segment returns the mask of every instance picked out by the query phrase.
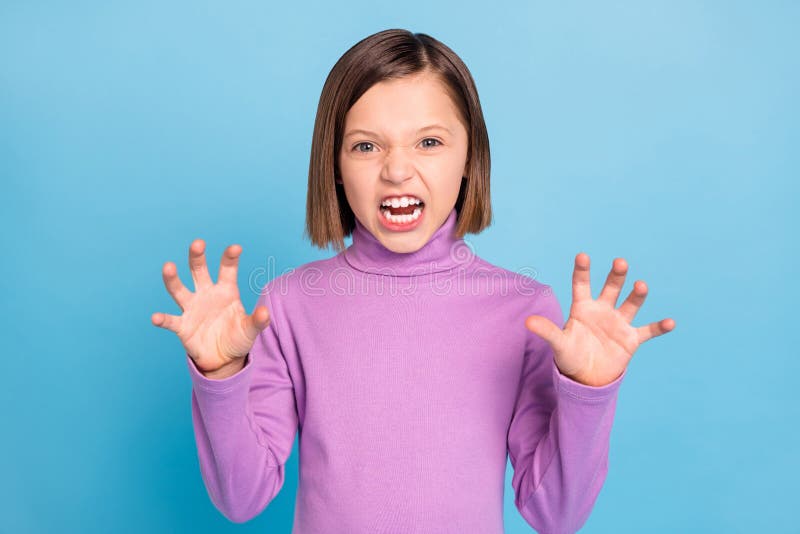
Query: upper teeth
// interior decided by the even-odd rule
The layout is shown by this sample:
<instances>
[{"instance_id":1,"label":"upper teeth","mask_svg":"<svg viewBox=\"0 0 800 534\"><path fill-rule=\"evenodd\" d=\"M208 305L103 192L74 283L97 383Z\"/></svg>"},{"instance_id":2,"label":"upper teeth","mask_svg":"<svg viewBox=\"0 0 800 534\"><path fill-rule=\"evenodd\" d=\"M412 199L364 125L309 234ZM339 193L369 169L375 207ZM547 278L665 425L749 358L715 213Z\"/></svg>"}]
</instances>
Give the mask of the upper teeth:
<instances>
[{"instance_id":1,"label":"upper teeth","mask_svg":"<svg viewBox=\"0 0 800 534\"><path fill-rule=\"evenodd\" d=\"M414 197L401 196L403 197L397 197L390 199L384 200L381 205L385 207L406 207L410 205L416 205L421 204L421 200Z\"/></svg>"}]
</instances>

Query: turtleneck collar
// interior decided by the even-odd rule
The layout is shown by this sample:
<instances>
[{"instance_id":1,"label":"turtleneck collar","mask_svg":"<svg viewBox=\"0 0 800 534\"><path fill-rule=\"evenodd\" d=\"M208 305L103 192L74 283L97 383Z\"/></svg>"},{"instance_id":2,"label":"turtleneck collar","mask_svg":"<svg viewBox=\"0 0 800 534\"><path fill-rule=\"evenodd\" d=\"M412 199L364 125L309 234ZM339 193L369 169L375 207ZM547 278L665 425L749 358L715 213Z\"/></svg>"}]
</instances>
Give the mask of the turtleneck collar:
<instances>
[{"instance_id":1,"label":"turtleneck collar","mask_svg":"<svg viewBox=\"0 0 800 534\"><path fill-rule=\"evenodd\" d=\"M352 234L353 242L344 252L344 258L351 267L364 272L394 276L416 276L439 272L448 271L456 267L465 265L472 261L474 254L470 246L462 239L455 236L457 212L454 207L445 221L422 247L416 251L407 253L394 252L387 248L365 227L356 218L355 227Z\"/></svg>"}]
</instances>

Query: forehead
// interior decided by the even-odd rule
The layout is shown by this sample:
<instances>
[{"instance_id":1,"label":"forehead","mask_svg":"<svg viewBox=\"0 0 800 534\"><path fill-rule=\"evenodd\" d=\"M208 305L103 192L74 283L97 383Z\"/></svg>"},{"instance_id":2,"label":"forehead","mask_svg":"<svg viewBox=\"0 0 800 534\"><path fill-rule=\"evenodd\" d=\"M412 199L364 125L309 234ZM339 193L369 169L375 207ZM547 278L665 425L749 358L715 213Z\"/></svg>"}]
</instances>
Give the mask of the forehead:
<instances>
[{"instance_id":1,"label":"forehead","mask_svg":"<svg viewBox=\"0 0 800 534\"><path fill-rule=\"evenodd\" d=\"M374 129L383 127L391 130L418 127L422 123L427 124L437 122L442 123L452 129L459 121L458 110L449 95L444 84L437 76L427 73L379 82L374 85L361 96L346 114L345 123L348 129L364 127Z\"/></svg>"}]
</instances>

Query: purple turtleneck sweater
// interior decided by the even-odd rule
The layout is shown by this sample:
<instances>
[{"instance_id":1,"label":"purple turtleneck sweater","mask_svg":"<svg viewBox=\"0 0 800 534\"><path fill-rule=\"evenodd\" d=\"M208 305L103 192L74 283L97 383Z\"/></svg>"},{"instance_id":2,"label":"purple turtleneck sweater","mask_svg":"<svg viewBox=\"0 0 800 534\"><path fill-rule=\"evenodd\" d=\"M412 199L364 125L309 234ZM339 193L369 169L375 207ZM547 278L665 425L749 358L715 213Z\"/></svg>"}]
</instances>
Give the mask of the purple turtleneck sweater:
<instances>
[{"instance_id":1,"label":"purple turtleneck sweater","mask_svg":"<svg viewBox=\"0 0 800 534\"><path fill-rule=\"evenodd\" d=\"M269 309L272 321L259 335L241 372L219 381L205 377L186 355L192 383L192 415L201 474L213 504L231 521L244 522L258 515L283 487L287 460L299 431L299 473L293 534L465 533L500 534L504 531L503 500L507 457L512 461L514 502L524 519L541 534L575 532L586 522L607 475L609 442L618 390L625 374L603 387L585 386L559 373L548 344L524 326L527 315L543 315L563 328L562 310L551 288L524 275L492 265L475 255L465 241L455 237L456 209L423 247L414 253L396 253L386 248L357 220L350 247L329 259L310 262L267 283L257 301Z\"/></svg>"}]
</instances>

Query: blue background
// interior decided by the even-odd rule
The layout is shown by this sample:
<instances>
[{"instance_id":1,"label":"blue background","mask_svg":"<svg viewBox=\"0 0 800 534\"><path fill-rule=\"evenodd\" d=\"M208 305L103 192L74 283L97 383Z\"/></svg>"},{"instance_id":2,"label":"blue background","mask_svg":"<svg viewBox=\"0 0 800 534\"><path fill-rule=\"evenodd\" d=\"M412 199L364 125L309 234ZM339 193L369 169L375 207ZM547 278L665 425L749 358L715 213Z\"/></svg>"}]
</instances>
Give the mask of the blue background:
<instances>
[{"instance_id":1,"label":"blue background","mask_svg":"<svg viewBox=\"0 0 800 534\"><path fill-rule=\"evenodd\" d=\"M311 135L319 93L330 68L347 48L371 33L394 26L432 34L464 58L478 85L491 140L494 224L480 235L467 237L482 258L512 270L534 269L539 279L552 285L567 314L571 300L571 266L577 251L590 253L595 298L615 257L626 257L631 267L623 295L641 278L651 291L634 325L672 316L677 329L640 347L622 386L611 441L609 476L583 532L797 532L798 425L798 350L794 338L797 280L798 121L800 4L789 2L650 2L467 4L460 2L365 3L163 2L3 2L0 6L0 154L2 246L3 382L0 392L5 427L0 452L0 531L12 532L290 532L297 478L296 448L283 490L259 517L242 525L230 523L211 505L200 475L190 417L190 381L178 337L149 323L153 311L180 312L162 285L161 266L171 259L188 287L187 247L197 236L206 240L213 278L225 245L243 244L239 281L245 306L251 312L259 273L269 277L334 252L315 249L302 237ZM505 518L509 533L531 531L514 507L508 469Z\"/></svg>"}]
</instances>

